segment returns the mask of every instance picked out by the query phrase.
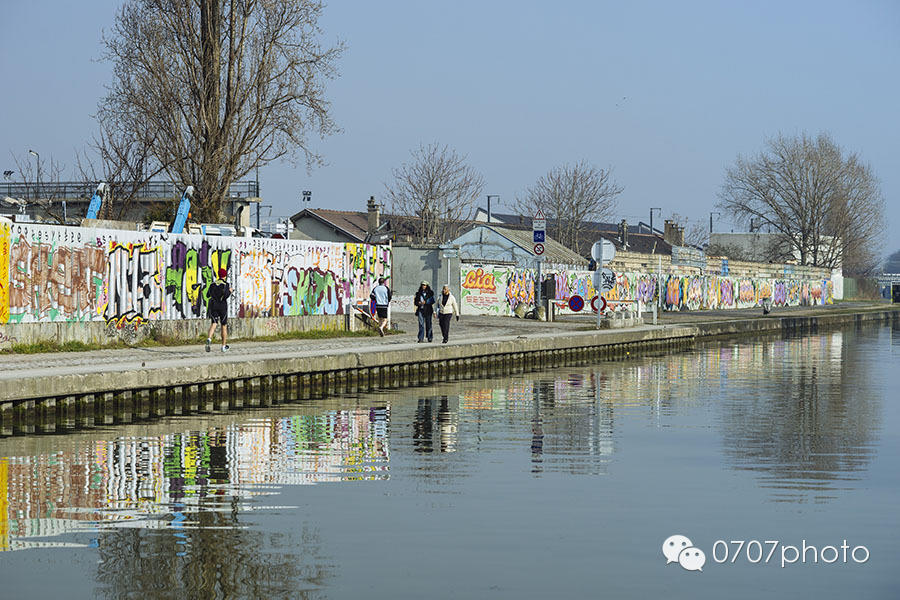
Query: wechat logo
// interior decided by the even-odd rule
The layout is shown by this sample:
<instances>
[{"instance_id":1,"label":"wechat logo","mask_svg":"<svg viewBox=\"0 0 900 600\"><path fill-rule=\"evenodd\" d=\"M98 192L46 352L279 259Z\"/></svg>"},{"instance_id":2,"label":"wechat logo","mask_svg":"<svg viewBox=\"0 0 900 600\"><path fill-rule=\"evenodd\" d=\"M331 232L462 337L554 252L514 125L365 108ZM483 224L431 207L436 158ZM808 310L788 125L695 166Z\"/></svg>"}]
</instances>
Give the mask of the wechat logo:
<instances>
[{"instance_id":1,"label":"wechat logo","mask_svg":"<svg viewBox=\"0 0 900 600\"><path fill-rule=\"evenodd\" d=\"M672 535L665 540L662 546L662 551L667 560L667 564L675 562L679 563L684 569L691 571L701 571L706 561L705 553L699 548L694 546L690 539L682 535Z\"/></svg>"}]
</instances>

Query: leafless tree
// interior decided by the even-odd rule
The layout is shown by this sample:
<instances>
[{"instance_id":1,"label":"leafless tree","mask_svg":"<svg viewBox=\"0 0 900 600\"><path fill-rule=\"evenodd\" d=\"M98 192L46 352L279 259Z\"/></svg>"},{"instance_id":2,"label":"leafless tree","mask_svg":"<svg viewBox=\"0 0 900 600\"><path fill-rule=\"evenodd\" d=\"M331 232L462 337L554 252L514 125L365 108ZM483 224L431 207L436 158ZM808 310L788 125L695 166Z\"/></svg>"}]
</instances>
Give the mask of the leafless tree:
<instances>
[{"instance_id":1,"label":"leafless tree","mask_svg":"<svg viewBox=\"0 0 900 600\"><path fill-rule=\"evenodd\" d=\"M412 160L392 170L393 182L384 185L393 214L412 216L416 242L444 242L455 238L465 222L471 220L484 187L483 177L466 163L466 157L459 155L447 146L442 146L435 143L410 151Z\"/></svg>"},{"instance_id":2,"label":"leafless tree","mask_svg":"<svg viewBox=\"0 0 900 600\"><path fill-rule=\"evenodd\" d=\"M554 168L542 176L513 203L513 208L522 214L533 215L540 209L548 220L550 236L569 248L580 254L587 252L588 248L582 248L584 234L592 229L591 222L600 222L612 216L618 195L625 189L612 179L612 170L598 168L584 161Z\"/></svg>"},{"instance_id":3,"label":"leafless tree","mask_svg":"<svg viewBox=\"0 0 900 600\"><path fill-rule=\"evenodd\" d=\"M112 31L104 38L105 58L113 63L113 82L98 108L116 135L129 134L136 138L149 128L152 158L182 185L195 185L196 193L192 210L200 220L220 220L227 188L254 168L286 155L303 154L309 167L321 161L307 141L310 134L326 135L336 130L324 92L324 81L335 76L335 64L343 45L322 46L318 21L324 8L320 0L126 0L116 17Z\"/></svg>"},{"instance_id":4,"label":"leafless tree","mask_svg":"<svg viewBox=\"0 0 900 600\"><path fill-rule=\"evenodd\" d=\"M109 219L122 219L131 210L133 203L138 197L142 189L151 179L164 171L166 166L159 163L151 153L155 139L155 133L152 128L145 126L142 130L125 132L106 120L106 115L100 115L98 119L100 127L99 132L92 140L87 151L76 154L76 168L80 178L87 184L95 184L104 180L109 186L109 193L102 206L100 216Z\"/></svg>"},{"instance_id":5,"label":"leafless tree","mask_svg":"<svg viewBox=\"0 0 900 600\"><path fill-rule=\"evenodd\" d=\"M684 245L704 248L709 242L709 231L702 219L692 219L678 213L673 213L670 219L684 229Z\"/></svg>"},{"instance_id":6,"label":"leafless tree","mask_svg":"<svg viewBox=\"0 0 900 600\"><path fill-rule=\"evenodd\" d=\"M61 177L66 167L51 156L49 160L42 158L38 155L33 158L30 153L26 155L12 155L18 177L15 188L19 195L4 200L4 204L9 205L15 204L16 208L26 210L30 206L35 217L48 219L62 225L66 224L68 215L65 203L65 192Z\"/></svg>"},{"instance_id":7,"label":"leafless tree","mask_svg":"<svg viewBox=\"0 0 900 600\"><path fill-rule=\"evenodd\" d=\"M734 217L737 222L749 223L751 219L758 225L767 225L786 239L797 254L800 264L832 268L840 264L850 274L870 272L877 264L877 255L884 224L884 202L877 179L869 166L863 163L855 153L846 153L825 133L813 138L803 134L795 137L779 135L767 141L763 152L748 158L739 156L733 165L726 169L725 181L719 195L719 207Z\"/></svg>"}]
</instances>

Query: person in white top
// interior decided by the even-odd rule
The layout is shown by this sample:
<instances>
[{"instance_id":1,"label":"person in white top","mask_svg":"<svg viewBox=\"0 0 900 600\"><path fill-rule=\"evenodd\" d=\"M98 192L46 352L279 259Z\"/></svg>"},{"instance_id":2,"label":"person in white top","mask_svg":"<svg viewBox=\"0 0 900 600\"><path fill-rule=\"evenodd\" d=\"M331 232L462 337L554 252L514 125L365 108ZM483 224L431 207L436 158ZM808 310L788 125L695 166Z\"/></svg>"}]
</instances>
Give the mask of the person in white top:
<instances>
[{"instance_id":1,"label":"person in white top","mask_svg":"<svg viewBox=\"0 0 900 600\"><path fill-rule=\"evenodd\" d=\"M452 294L449 287L444 285L441 294L438 298L436 303L438 308L440 329L443 337L443 344L448 342L451 318L455 315L458 322L459 320L459 307L455 298Z\"/></svg>"},{"instance_id":2,"label":"person in white top","mask_svg":"<svg viewBox=\"0 0 900 600\"><path fill-rule=\"evenodd\" d=\"M378 281L378 285L373 288L370 297L375 303L377 318L379 325L378 331L381 336L385 335L384 331L388 323L388 307L391 300L392 294L390 290L385 284L385 278L381 277Z\"/></svg>"}]
</instances>

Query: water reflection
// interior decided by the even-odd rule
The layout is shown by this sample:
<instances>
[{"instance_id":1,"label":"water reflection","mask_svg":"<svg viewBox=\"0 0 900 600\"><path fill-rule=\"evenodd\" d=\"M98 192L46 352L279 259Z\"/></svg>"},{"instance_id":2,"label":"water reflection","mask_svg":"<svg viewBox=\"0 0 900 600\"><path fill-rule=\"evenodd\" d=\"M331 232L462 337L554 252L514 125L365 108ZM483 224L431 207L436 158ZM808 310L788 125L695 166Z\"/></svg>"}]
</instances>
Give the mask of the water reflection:
<instances>
[{"instance_id":1,"label":"water reflection","mask_svg":"<svg viewBox=\"0 0 900 600\"><path fill-rule=\"evenodd\" d=\"M724 464L764 489L770 501L825 502L863 478L879 441L883 393L872 374L883 348L897 343L896 328L859 333L849 331L800 338L722 343L687 352L481 382L465 382L268 411L263 418L232 414L211 425L199 417L157 426L159 435L118 435L101 432L73 437L13 439L0 446L0 550L14 550L47 545L81 544L98 547L101 590L112 597L126 596L135 589L164 592L190 581L190 597L292 595L320 589L332 575L334 561L322 551L319 530L307 526L298 542L254 525L250 515L270 507L296 515L296 508L272 506L281 486L331 482L380 481L392 491L412 483L412 493L444 492L464 494L484 464L496 464L519 477L522 498L527 496L528 484L545 475L612 478L623 477L619 465L637 463L647 479L664 479L678 461L685 433L704 433L703 485L715 489Z\"/></svg>"},{"instance_id":2,"label":"water reflection","mask_svg":"<svg viewBox=\"0 0 900 600\"><path fill-rule=\"evenodd\" d=\"M834 497L836 491L859 479L874 455L881 425L881 397L869 374L876 363L866 353L867 345L859 343L853 332L838 332L825 336L814 336L760 345L748 374L731 378L728 394L723 397L721 424L725 454L735 467L759 473L761 486L773 489L773 499L780 501L823 501Z\"/></svg>"},{"instance_id":3,"label":"water reflection","mask_svg":"<svg viewBox=\"0 0 900 600\"><path fill-rule=\"evenodd\" d=\"M201 431L189 431L150 437L121 437L110 440L94 440L68 451L0 458L0 496L6 501L0 516L0 550L15 550L55 543L35 540L65 533L109 527L183 528L196 525L182 516L190 510L243 512L260 508L254 497L277 492L270 486L310 484L331 481L386 479L389 475L388 409L384 407L326 411L320 414L257 419Z\"/></svg>"}]
</instances>

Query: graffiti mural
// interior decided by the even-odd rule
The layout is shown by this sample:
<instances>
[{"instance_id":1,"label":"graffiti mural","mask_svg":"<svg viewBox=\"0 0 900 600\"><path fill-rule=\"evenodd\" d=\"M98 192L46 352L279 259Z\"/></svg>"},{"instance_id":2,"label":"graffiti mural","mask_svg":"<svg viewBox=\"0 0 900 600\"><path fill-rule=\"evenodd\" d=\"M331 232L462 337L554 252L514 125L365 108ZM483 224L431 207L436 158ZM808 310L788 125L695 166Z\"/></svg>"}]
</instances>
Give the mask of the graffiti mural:
<instances>
[{"instance_id":1,"label":"graffiti mural","mask_svg":"<svg viewBox=\"0 0 900 600\"><path fill-rule=\"evenodd\" d=\"M461 290L460 307L462 314L480 314L504 316L512 315L512 310L507 299L507 281L512 268L504 266L488 265L472 265L462 264L460 270Z\"/></svg>"},{"instance_id":2,"label":"graffiti mural","mask_svg":"<svg viewBox=\"0 0 900 600\"><path fill-rule=\"evenodd\" d=\"M210 288L222 268L233 291L229 303L229 317L343 314L351 301L367 298L378 277L391 277L391 247L327 242L179 235L14 223L0 225L0 323L71 321L104 321L117 329L162 319L206 319Z\"/></svg>"}]
</instances>

